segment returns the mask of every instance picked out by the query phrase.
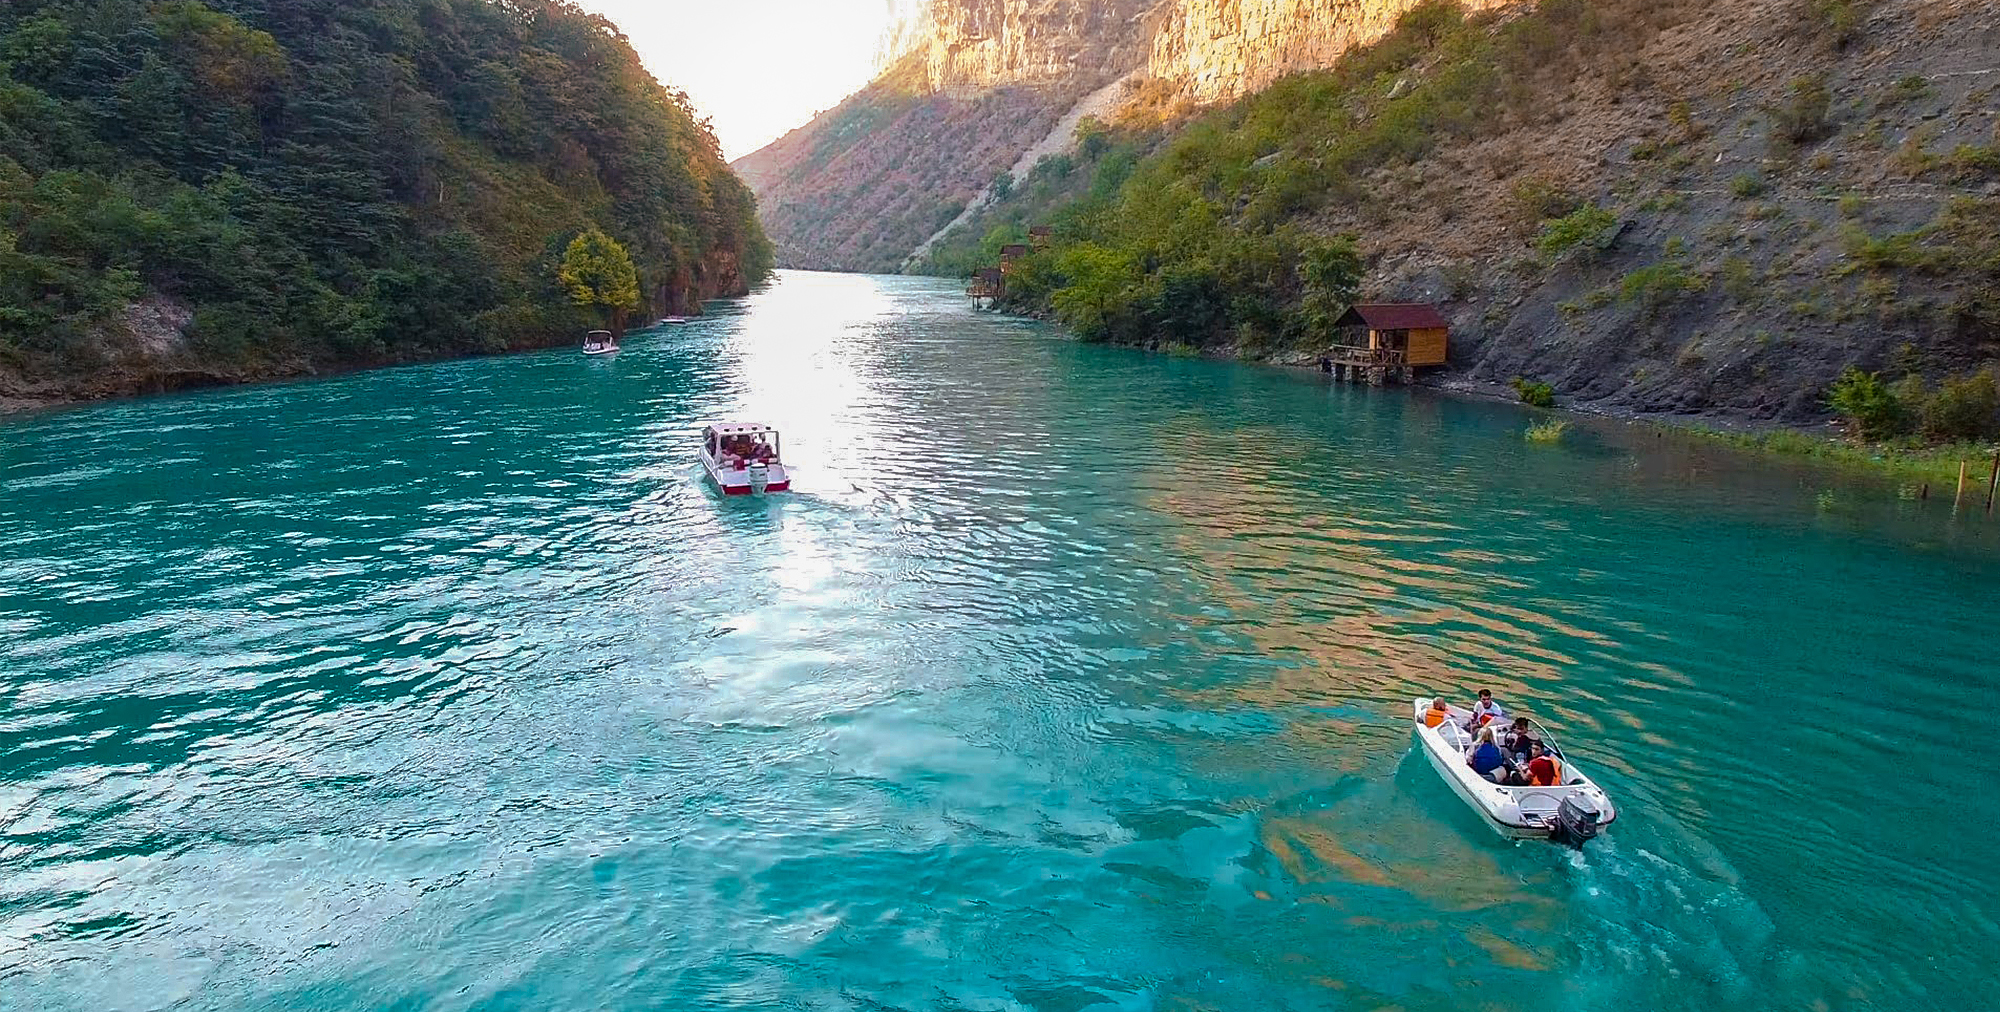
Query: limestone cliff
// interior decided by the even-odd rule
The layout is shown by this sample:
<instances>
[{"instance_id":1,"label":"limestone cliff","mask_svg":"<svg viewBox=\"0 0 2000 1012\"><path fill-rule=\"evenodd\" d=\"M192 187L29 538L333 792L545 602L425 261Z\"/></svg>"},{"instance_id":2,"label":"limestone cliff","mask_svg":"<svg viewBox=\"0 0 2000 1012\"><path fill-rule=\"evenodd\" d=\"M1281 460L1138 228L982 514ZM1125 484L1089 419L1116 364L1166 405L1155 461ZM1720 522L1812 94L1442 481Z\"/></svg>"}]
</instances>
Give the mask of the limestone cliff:
<instances>
[{"instance_id":1,"label":"limestone cliff","mask_svg":"<svg viewBox=\"0 0 2000 1012\"><path fill-rule=\"evenodd\" d=\"M1260 90L1287 73L1327 66L1352 47L1371 43L1385 35L1418 0L1175 0L1164 8L1151 42L1145 76L1168 85L1171 93L1198 104L1208 104ZM1470 11L1502 6L1509 0L1464 0Z\"/></svg>"},{"instance_id":2,"label":"limestone cliff","mask_svg":"<svg viewBox=\"0 0 2000 1012\"><path fill-rule=\"evenodd\" d=\"M903 48L891 57L914 57L928 91L972 91L1007 86L1059 84L1079 80L1106 80L1131 68L1145 53L1149 37L1145 20L1155 0L942 0L922 6L902 29L894 33Z\"/></svg>"},{"instance_id":3,"label":"limestone cliff","mask_svg":"<svg viewBox=\"0 0 2000 1012\"><path fill-rule=\"evenodd\" d=\"M1350 47L1379 39L1418 0L897 0L899 15L883 37L883 75L865 90L735 166L760 195L764 223L786 267L891 271L966 208L988 199L990 185L1030 150L1051 148L1049 134L1077 104L1122 77L1141 87L1137 93L1193 105L1223 101L1261 88L1285 73L1327 65ZM1496 6L1504 0L1468 0L1473 8Z\"/></svg>"}]
</instances>

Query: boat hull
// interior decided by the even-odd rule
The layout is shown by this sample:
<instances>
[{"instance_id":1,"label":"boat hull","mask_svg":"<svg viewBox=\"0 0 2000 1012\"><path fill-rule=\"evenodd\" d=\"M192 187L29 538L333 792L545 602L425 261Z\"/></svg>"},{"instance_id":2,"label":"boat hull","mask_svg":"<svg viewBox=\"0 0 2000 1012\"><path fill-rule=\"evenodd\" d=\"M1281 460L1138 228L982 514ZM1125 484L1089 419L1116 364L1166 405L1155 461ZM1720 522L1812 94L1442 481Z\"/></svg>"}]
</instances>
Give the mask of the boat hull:
<instances>
[{"instance_id":1,"label":"boat hull","mask_svg":"<svg viewBox=\"0 0 2000 1012\"><path fill-rule=\"evenodd\" d=\"M1470 739L1457 726L1447 725L1451 737L1423 723L1428 700L1418 699L1413 704L1413 735L1429 762L1452 790L1496 833L1508 839L1548 839L1557 825L1556 814L1564 798L1575 796L1591 801L1602 814L1599 829L1608 828L1618 815L1606 794L1564 757L1566 784L1553 787L1502 787L1476 774L1465 761L1463 747ZM1454 722L1470 716L1454 710Z\"/></svg>"},{"instance_id":2,"label":"boat hull","mask_svg":"<svg viewBox=\"0 0 2000 1012\"><path fill-rule=\"evenodd\" d=\"M728 468L720 465L704 451L699 454L705 473L725 496L751 496L759 493L758 483L748 468ZM770 464L766 468L761 490L765 494L789 493L791 487L791 479L785 466L781 464Z\"/></svg>"}]
</instances>

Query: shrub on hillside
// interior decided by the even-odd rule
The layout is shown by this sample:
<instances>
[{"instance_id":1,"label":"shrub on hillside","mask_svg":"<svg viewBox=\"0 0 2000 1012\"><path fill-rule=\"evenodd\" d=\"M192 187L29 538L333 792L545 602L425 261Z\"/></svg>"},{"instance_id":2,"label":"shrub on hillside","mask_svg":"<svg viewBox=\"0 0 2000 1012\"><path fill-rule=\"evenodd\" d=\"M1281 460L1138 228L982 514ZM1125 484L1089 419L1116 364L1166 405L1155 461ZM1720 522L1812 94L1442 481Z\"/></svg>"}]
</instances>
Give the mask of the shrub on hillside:
<instances>
[{"instance_id":1,"label":"shrub on hillside","mask_svg":"<svg viewBox=\"0 0 2000 1012\"><path fill-rule=\"evenodd\" d=\"M1608 245L1617 220L1612 213L1593 204L1587 204L1564 216L1545 222L1536 241L1537 248L1546 256L1558 257L1578 248L1593 250L1602 249Z\"/></svg>"},{"instance_id":2,"label":"shrub on hillside","mask_svg":"<svg viewBox=\"0 0 2000 1012\"><path fill-rule=\"evenodd\" d=\"M1526 175L1517 180L1511 190L1516 218L1527 228L1534 228L1549 220L1561 218L1577 210L1583 202L1582 198L1561 184L1541 175Z\"/></svg>"},{"instance_id":3,"label":"shrub on hillside","mask_svg":"<svg viewBox=\"0 0 2000 1012\"><path fill-rule=\"evenodd\" d=\"M1804 20L1834 49L1844 49L1858 39L1866 23L1870 0L1806 0L1807 16Z\"/></svg>"},{"instance_id":4,"label":"shrub on hillside","mask_svg":"<svg viewBox=\"0 0 2000 1012\"><path fill-rule=\"evenodd\" d=\"M1810 146L1833 135L1836 131L1831 115L1831 93L1824 75L1809 75L1794 79L1787 90L1782 102L1767 109L1771 124L1770 139L1774 151L1782 153L1797 147Z\"/></svg>"},{"instance_id":5,"label":"shrub on hillside","mask_svg":"<svg viewBox=\"0 0 2000 1012\"><path fill-rule=\"evenodd\" d=\"M1681 259L1670 259L1665 261L1632 271L1623 278L1620 285L1620 299L1625 302L1638 304L1649 317L1684 297L1706 291L1709 282L1705 277L1690 271Z\"/></svg>"}]
</instances>

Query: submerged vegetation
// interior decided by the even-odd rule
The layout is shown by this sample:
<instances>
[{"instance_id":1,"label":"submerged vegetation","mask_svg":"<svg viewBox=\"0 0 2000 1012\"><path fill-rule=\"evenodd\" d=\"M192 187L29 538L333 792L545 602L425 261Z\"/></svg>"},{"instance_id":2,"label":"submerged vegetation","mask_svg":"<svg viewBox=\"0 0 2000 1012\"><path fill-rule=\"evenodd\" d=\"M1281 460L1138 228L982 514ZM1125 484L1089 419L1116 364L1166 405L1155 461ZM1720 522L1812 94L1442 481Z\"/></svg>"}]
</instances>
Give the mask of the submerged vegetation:
<instances>
[{"instance_id":1,"label":"submerged vegetation","mask_svg":"<svg viewBox=\"0 0 2000 1012\"><path fill-rule=\"evenodd\" d=\"M1549 419L1531 425L1526 431L1525 436L1529 442L1545 444L1559 442L1572 424L1567 419Z\"/></svg>"},{"instance_id":2,"label":"submerged vegetation","mask_svg":"<svg viewBox=\"0 0 2000 1012\"><path fill-rule=\"evenodd\" d=\"M362 4L260 0L24 2L0 10L0 379L87 384L141 356L155 365L243 378L340 363L382 361L523 346L566 336L581 322L555 277L567 243L580 232L600 228L629 248L645 301L661 302L740 288L768 271L771 253L754 219L754 199L723 163L715 138L681 94L659 86L608 21L559 0L383 0Z\"/></svg>"}]
</instances>

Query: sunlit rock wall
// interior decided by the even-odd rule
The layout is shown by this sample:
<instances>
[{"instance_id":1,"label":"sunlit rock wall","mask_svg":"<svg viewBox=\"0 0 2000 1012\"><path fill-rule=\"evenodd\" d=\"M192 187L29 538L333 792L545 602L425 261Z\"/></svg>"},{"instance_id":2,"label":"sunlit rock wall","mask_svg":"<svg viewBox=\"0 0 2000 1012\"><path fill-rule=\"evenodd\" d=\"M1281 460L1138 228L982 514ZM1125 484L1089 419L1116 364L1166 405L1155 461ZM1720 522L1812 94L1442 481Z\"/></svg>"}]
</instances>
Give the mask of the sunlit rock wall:
<instances>
[{"instance_id":1,"label":"sunlit rock wall","mask_svg":"<svg viewBox=\"0 0 2000 1012\"><path fill-rule=\"evenodd\" d=\"M1287 73L1327 66L1350 48L1375 41L1387 33L1418 0L1170 0L1158 14L1146 76L1177 85L1183 97L1201 104L1221 101L1261 89ZM1505 5L1503 0L1464 0L1464 6L1474 10Z\"/></svg>"},{"instance_id":2,"label":"sunlit rock wall","mask_svg":"<svg viewBox=\"0 0 2000 1012\"><path fill-rule=\"evenodd\" d=\"M931 91L982 89L996 86L1103 80L1128 72L1145 58L1149 24L1145 16L1158 0L938 0L914 7L905 0L891 0L895 16L883 42L882 61L886 66L911 53L921 59Z\"/></svg>"}]
</instances>

